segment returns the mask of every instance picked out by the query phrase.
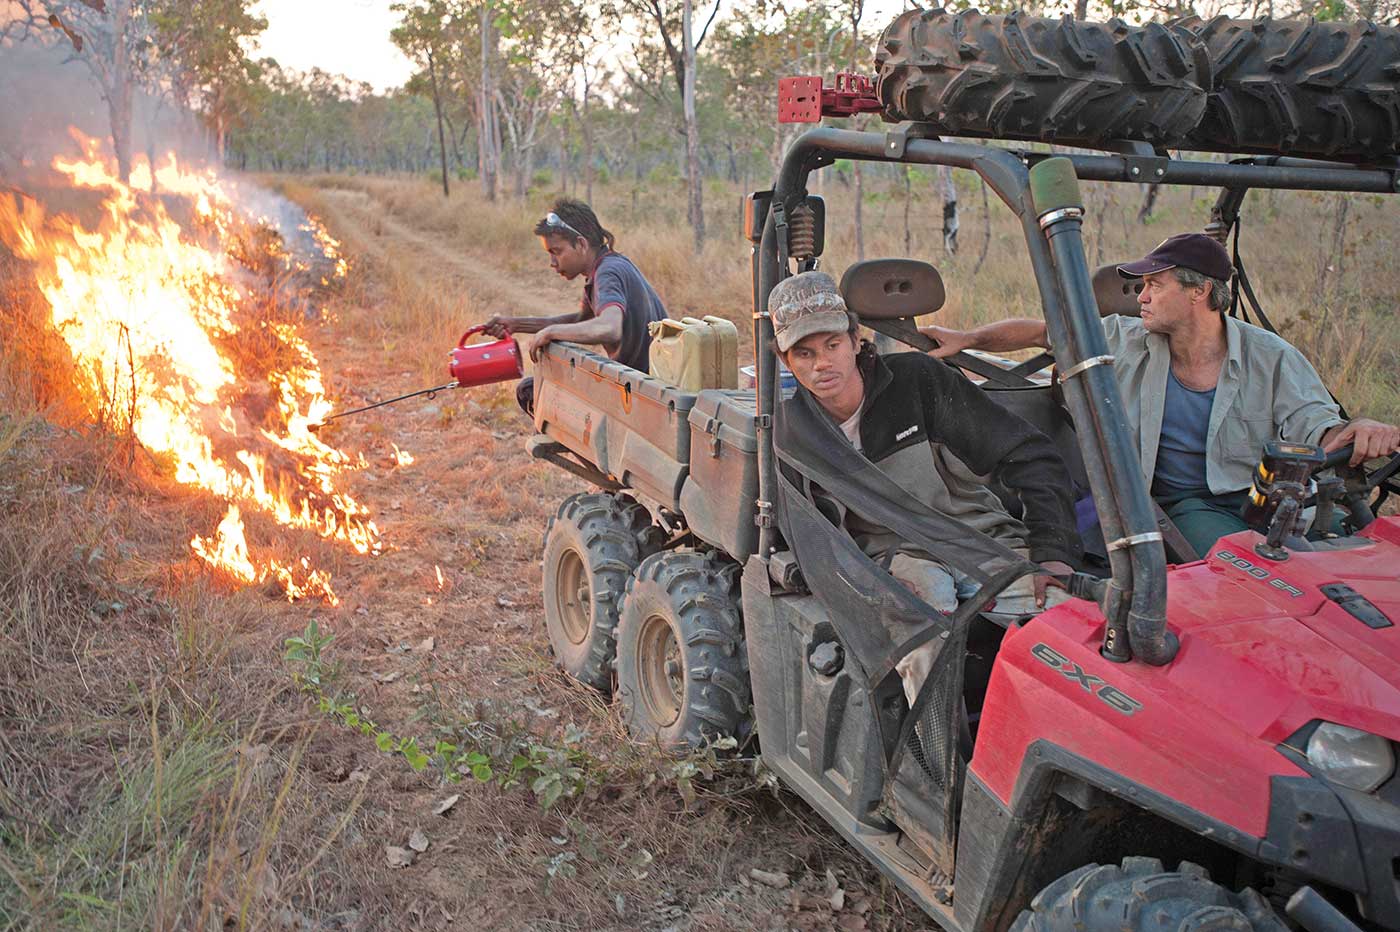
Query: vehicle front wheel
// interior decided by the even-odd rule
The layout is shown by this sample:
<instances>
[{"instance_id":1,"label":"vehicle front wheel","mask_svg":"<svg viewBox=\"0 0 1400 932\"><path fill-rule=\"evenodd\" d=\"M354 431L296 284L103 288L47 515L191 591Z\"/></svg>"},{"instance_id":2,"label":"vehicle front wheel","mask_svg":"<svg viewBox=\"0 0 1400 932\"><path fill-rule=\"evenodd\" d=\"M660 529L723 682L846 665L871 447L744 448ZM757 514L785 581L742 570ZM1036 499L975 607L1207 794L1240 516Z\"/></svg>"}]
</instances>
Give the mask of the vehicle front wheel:
<instances>
[{"instance_id":1,"label":"vehicle front wheel","mask_svg":"<svg viewBox=\"0 0 1400 932\"><path fill-rule=\"evenodd\" d=\"M1220 930L1235 932L1287 932L1287 926L1260 895L1248 887L1236 894L1213 882L1204 868L1184 860L1175 871L1166 871L1156 858L1132 857L1124 859L1121 866L1092 864L1076 869L1043 889L1013 923L1009 932L1202 932Z\"/></svg>"},{"instance_id":2,"label":"vehicle front wheel","mask_svg":"<svg viewBox=\"0 0 1400 932\"><path fill-rule=\"evenodd\" d=\"M551 647L561 668L576 680L605 692L610 691L620 602L630 573L662 543L646 509L637 504L609 493L581 493L565 500L547 526L543 559L543 593L546 627Z\"/></svg>"},{"instance_id":3,"label":"vehicle front wheel","mask_svg":"<svg viewBox=\"0 0 1400 932\"><path fill-rule=\"evenodd\" d=\"M701 746L706 740L721 737L745 738L751 729L751 692L739 597L739 566L719 558L692 551L669 551L647 558L628 582L618 630L618 689L624 723L633 737L658 743L669 751Z\"/></svg>"}]
</instances>

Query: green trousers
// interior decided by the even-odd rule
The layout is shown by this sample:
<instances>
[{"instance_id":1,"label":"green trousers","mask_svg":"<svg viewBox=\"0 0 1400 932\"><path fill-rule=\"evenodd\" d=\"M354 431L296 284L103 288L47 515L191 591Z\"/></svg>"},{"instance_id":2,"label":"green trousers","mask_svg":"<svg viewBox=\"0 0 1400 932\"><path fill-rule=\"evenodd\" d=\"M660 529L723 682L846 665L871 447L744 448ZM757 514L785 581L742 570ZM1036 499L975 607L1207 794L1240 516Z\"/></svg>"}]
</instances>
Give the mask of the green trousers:
<instances>
[{"instance_id":1,"label":"green trousers","mask_svg":"<svg viewBox=\"0 0 1400 932\"><path fill-rule=\"evenodd\" d=\"M1220 537L1248 529L1239 514L1248 493L1240 492L1216 495L1205 492L1173 498L1159 498L1158 502L1165 513L1200 556L1207 556Z\"/></svg>"}]
</instances>

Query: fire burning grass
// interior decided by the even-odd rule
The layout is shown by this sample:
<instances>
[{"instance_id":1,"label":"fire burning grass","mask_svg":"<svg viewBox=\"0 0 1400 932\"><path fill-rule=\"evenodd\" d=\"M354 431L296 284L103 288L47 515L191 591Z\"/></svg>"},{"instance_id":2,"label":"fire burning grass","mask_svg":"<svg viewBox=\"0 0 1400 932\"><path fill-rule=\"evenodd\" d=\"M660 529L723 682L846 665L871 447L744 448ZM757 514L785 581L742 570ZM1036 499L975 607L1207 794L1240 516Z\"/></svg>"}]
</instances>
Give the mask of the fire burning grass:
<instances>
[{"instance_id":1,"label":"fire burning grass","mask_svg":"<svg viewBox=\"0 0 1400 932\"><path fill-rule=\"evenodd\" d=\"M343 489L342 475L365 464L326 444L308 429L329 412L320 366L302 331L305 315L283 303L265 273L319 277L322 286L344 278L349 269L337 243L314 218L303 224L316 254L289 253L271 222L240 203L235 189L210 172L186 171L171 155L163 166L137 165L129 185L121 181L99 142L74 133L85 153L78 159L55 158L52 168L69 186L100 198L100 217L90 225L66 214L53 214L29 195L0 195L0 243L32 266L36 284L52 309L52 324L72 355L73 378L95 421L128 432L149 454L168 463L176 481L211 492L229 503L224 518L208 537L196 535L189 544L196 556L244 584L274 580L290 600L313 596L337 604L328 573L313 567L306 556L283 562L248 545L243 512L258 510L286 527L309 530L364 554L378 551L380 535L367 510ZM195 221L183 226L167 211L166 198L149 196L153 169L156 190L189 202ZM395 451L399 462L412 462L410 455Z\"/></svg>"}]
</instances>

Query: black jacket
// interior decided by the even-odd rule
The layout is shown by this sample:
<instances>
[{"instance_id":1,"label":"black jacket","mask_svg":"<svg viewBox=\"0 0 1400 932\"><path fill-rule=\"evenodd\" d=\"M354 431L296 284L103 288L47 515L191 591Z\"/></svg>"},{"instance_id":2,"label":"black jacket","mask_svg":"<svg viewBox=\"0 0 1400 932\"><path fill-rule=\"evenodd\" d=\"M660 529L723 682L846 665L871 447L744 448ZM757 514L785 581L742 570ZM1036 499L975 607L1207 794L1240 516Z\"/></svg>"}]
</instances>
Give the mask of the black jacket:
<instances>
[{"instance_id":1,"label":"black jacket","mask_svg":"<svg viewBox=\"0 0 1400 932\"><path fill-rule=\"evenodd\" d=\"M867 389L859 428L863 454L903 488L932 508L1010 545L1026 546L1033 562L1061 561L1075 565L1082 552L1074 518L1071 479L1060 455L1049 438L1026 421L1001 406L951 366L916 351L879 356L867 344L857 358ZM987 477L1017 494L1023 507L1023 519L1014 519L987 485ZM896 540L880 540L862 542L867 552L889 551L900 546Z\"/></svg>"}]
</instances>

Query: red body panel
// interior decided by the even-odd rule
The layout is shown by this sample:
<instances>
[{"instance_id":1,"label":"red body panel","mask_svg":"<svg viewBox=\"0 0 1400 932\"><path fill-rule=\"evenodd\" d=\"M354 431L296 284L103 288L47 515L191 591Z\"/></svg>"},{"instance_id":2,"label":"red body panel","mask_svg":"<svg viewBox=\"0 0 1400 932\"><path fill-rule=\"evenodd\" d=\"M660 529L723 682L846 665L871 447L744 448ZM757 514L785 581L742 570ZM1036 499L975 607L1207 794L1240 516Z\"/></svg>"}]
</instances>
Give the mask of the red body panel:
<instances>
[{"instance_id":1,"label":"red body panel","mask_svg":"<svg viewBox=\"0 0 1400 932\"><path fill-rule=\"evenodd\" d=\"M1255 532L1243 532L1221 539L1207 560L1172 569L1168 576L1168 624L1182 642L1174 662L1158 669L1139 662L1113 664L1099 654L1104 620L1093 604L1075 600L1043 614L1005 637L982 712L972 771L1005 802L1010 803L1029 743L1042 738L1254 837L1266 834L1270 776L1301 774L1275 747L1311 719L1334 721L1400 741L1400 519L1386 518L1366 529L1371 544L1350 550L1296 554L1277 564L1254 555ZM1396 623L1392 628L1372 629L1324 597L1317 587L1334 581L1348 584ZM1142 706L1119 700L1113 689Z\"/></svg>"}]
</instances>

